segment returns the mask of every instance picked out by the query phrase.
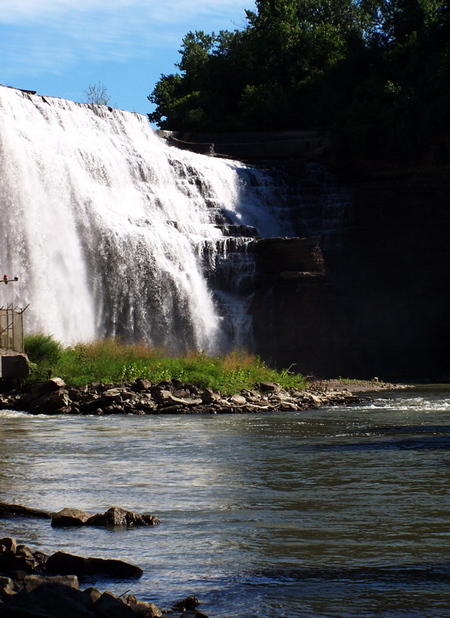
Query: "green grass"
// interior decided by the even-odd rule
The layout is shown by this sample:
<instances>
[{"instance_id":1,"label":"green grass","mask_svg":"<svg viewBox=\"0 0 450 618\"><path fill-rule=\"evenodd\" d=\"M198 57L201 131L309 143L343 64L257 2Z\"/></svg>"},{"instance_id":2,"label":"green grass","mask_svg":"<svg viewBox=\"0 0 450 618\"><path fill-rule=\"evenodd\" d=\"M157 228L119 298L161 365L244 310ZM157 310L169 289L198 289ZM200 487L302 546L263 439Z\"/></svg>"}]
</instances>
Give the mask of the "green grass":
<instances>
[{"instance_id":1,"label":"green grass","mask_svg":"<svg viewBox=\"0 0 450 618\"><path fill-rule=\"evenodd\" d=\"M65 349L54 341L59 354L51 355L39 352L38 340L25 337L25 351L32 350L34 356L29 359L35 364L28 381L37 382L47 379L49 375L61 377L68 385L81 386L94 382L107 383L122 383L141 378L149 379L153 383L165 380L178 379L186 383L191 383L203 388L207 387L225 394L237 393L243 389L253 389L262 381L278 382L284 388L304 388L306 380L302 375L292 374L285 370L278 371L271 369L258 357L241 350L234 350L226 355L211 357L201 353L192 353L182 357L171 357L162 350L151 348L142 344L124 345L112 340L103 340L88 344L79 344ZM43 349L48 349L50 337L33 334L34 338L41 337Z\"/></svg>"}]
</instances>

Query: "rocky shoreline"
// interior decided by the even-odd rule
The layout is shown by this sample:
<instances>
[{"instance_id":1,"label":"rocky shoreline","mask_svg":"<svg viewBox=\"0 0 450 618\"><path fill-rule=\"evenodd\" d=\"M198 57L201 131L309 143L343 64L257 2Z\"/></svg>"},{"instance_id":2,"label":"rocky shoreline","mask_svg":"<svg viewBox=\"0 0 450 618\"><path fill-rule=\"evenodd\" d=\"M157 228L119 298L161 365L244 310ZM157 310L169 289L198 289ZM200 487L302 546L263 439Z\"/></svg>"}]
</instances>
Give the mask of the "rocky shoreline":
<instances>
[{"instance_id":1,"label":"rocky shoreline","mask_svg":"<svg viewBox=\"0 0 450 618\"><path fill-rule=\"evenodd\" d=\"M0 408L23 411L33 414L101 415L106 414L203 414L256 413L279 411L300 411L312 408L361 404L364 400L359 393L370 391L377 391L404 387L400 385L386 384L376 380L369 382L349 382L344 385L339 381L319 381L311 382L306 389L282 389L278 384L270 382L262 382L253 390L243 390L239 393L225 396L208 388L201 389L195 385L182 382L176 379L154 383L146 379L140 379L118 385L94 383L83 387L68 386L62 379L55 377L44 383L31 387L23 387L0 395Z\"/></svg>"},{"instance_id":2,"label":"rocky shoreline","mask_svg":"<svg viewBox=\"0 0 450 618\"><path fill-rule=\"evenodd\" d=\"M34 551L27 545L19 544L12 537L5 537L0 540L0 617L11 618L92 618L160 618L164 615L170 618L182 616L186 618L209 618L195 608L201 603L194 595L173 603L170 609L162 610L153 603L139 600L127 590L123 595L117 596L108 591L102 592L92 585L81 591L80 582L98 575L128 580L140 577L144 572L138 567L118 559L87 558L59 551L49 556L39 551ZM32 517L41 511L4 503L0 503L0 512L14 514L15 509L20 508L21 515ZM122 516L126 513L135 519L143 516L113 507ZM74 521L81 515L79 511L75 516ZM72 522L66 525L79 525ZM73 509L63 509L67 512Z\"/></svg>"},{"instance_id":3,"label":"rocky shoreline","mask_svg":"<svg viewBox=\"0 0 450 618\"><path fill-rule=\"evenodd\" d=\"M144 379L118 385L108 384L93 384L80 388L68 386L58 377L33 387L23 387L0 395L0 408L39 414L101 415L106 414L224 414L296 411L333 406L357 405L366 400L368 392L396 389L405 386L381 383L377 380L370 382L314 381L304 390L295 389L285 390L275 383L263 382L255 389L228 396L174 380L153 384ZM168 610L162 610L152 603L138 600L134 595L128 593L117 596L108 591L102 592L93 586L80 590L80 582L94 575L127 579L140 577L143 573L140 567L120 560L77 556L60 551L48 556L39 551L35 551L9 537L0 539L0 618L130 618L138 616L144 618L178 617L191 618L208 618L196 608L200 603L194 595L174 603ZM77 509L65 508L56 513L28 507L0 502L0 518L25 517L50 519L53 527L94 526L122 527L159 525L159 519L152 515L133 513L115 506L104 513L90 514Z\"/></svg>"}]
</instances>

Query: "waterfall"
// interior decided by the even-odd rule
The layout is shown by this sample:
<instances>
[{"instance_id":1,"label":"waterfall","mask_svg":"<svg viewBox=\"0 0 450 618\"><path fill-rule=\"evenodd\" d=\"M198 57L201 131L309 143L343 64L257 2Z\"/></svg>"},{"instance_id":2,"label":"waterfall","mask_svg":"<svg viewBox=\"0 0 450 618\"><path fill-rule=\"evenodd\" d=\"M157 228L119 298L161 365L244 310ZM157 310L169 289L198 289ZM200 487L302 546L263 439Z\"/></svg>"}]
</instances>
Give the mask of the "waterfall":
<instances>
[{"instance_id":1,"label":"waterfall","mask_svg":"<svg viewBox=\"0 0 450 618\"><path fill-rule=\"evenodd\" d=\"M232 229L247 229L249 235L287 235L289 225L275 216L271 201L271 180L267 175L246 165L173 149L154 134L145 116L96 105L80 104L0 86L0 197L2 224L0 231L0 269L11 277L18 276L20 282L0 288L0 304L27 305L26 331L49 333L66 344L106 337L118 337L127 342L144 342L180 353L193 348L213 352L244 343L242 317L246 311L244 298L245 272L235 290L229 281L219 293L214 293L215 271L226 263L232 266L227 278L235 277L241 257L249 273L253 270L246 250L249 240L245 237L237 238ZM232 260L228 261L230 242L234 248ZM229 326L235 317L237 326Z\"/></svg>"},{"instance_id":2,"label":"waterfall","mask_svg":"<svg viewBox=\"0 0 450 618\"><path fill-rule=\"evenodd\" d=\"M235 346L252 348L252 325L249 310L255 283L255 245L258 237L323 235L325 247L334 245L349 211L349 198L334 183L324 167L295 161L254 166L176 149L155 134L145 116L98 105L81 104L0 86L0 201L2 220L0 231L0 276L19 277L19 282L0 286L0 305L27 306L25 331L51 334L66 345L114 336L126 342L144 342L179 354L194 349L216 354Z\"/></svg>"}]
</instances>

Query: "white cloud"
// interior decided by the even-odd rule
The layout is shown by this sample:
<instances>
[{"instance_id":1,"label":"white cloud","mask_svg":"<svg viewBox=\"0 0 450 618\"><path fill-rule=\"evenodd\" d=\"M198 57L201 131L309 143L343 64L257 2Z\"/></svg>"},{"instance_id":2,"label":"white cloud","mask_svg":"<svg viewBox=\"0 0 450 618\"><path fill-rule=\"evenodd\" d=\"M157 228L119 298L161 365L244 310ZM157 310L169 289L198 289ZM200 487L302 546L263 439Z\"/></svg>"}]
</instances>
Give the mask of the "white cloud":
<instances>
[{"instance_id":1,"label":"white cloud","mask_svg":"<svg viewBox=\"0 0 450 618\"><path fill-rule=\"evenodd\" d=\"M234 28L233 19L238 24L244 15L243 0L164 0L83 0L22 0L1 0L0 26L28 30L33 29L32 39L42 42L60 40L61 47L67 47L71 40L85 42L84 47L92 50L92 45L97 45L99 54L110 53L117 54L117 46L123 46L133 49L154 47L162 39L161 34L169 32L187 32L183 24L189 24L188 29L197 28L196 23L200 24L199 29L203 29L201 25L206 19L213 26L208 31Z\"/></svg>"},{"instance_id":2,"label":"white cloud","mask_svg":"<svg viewBox=\"0 0 450 618\"><path fill-rule=\"evenodd\" d=\"M18 75L63 74L76 64L103 61L125 63L137 58L147 58L154 53L163 54L169 49L177 51L183 35L189 30L200 29L209 32L225 29L233 29L244 23L244 8L253 8L253 0L0 0L0 54L3 66L3 76L13 80Z\"/></svg>"},{"instance_id":3,"label":"white cloud","mask_svg":"<svg viewBox=\"0 0 450 618\"><path fill-rule=\"evenodd\" d=\"M35 20L43 22L50 17L52 21L63 20L70 14L82 14L86 17L98 15L120 15L127 14L129 18L134 14L142 19L153 18L159 21L182 21L194 15L223 16L238 12L243 13L243 9L252 3L243 4L243 0L182 0L167 0L163 2L159 0L84 0L32 0L1 0L0 23L22 25L28 21Z\"/></svg>"}]
</instances>

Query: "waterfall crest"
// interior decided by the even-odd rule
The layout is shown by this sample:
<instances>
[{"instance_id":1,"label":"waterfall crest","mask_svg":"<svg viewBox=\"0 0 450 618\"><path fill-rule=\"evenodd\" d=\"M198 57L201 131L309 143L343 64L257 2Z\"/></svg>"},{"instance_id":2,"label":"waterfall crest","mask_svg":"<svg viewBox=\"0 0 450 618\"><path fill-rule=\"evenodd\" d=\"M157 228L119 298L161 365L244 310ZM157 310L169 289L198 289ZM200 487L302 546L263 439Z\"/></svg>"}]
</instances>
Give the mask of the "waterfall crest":
<instances>
[{"instance_id":1,"label":"waterfall crest","mask_svg":"<svg viewBox=\"0 0 450 618\"><path fill-rule=\"evenodd\" d=\"M207 275L227 253L219 248L227 245L225 230L227 226L255 226L261 235L278 235L286 232L286 224L278 221L270 212L270 179L262 180L263 174L239 162L221 160L171 148L155 135L144 116L102 106L74 103L66 100L39 96L0 86L0 199L3 222L1 229L0 268L11 276L19 276L17 286L2 286L0 304L31 304L27 314L28 330L53 334L59 340L67 344L104 337L120 337L125 341L142 341L178 352L194 349L214 352L239 343L239 329L228 328L218 310ZM235 244L246 243L244 239L234 239ZM235 303L231 293L228 305Z\"/></svg>"}]
</instances>

